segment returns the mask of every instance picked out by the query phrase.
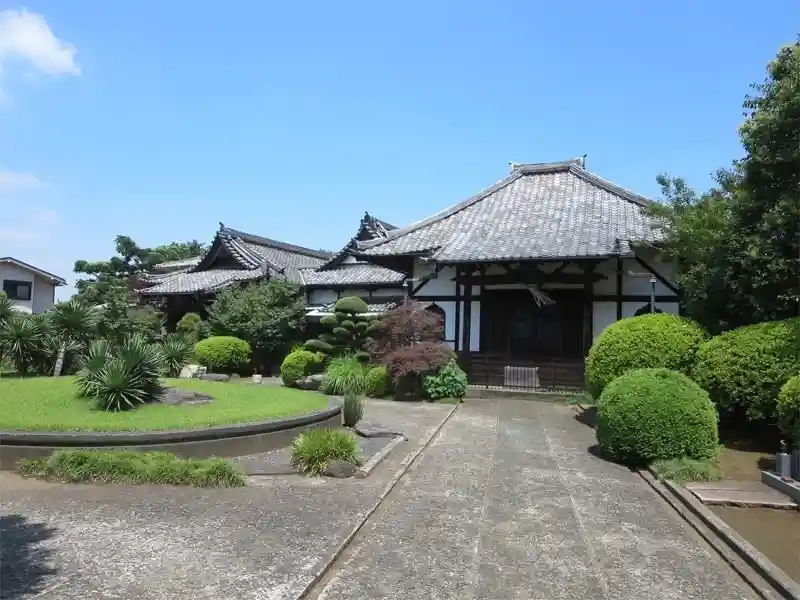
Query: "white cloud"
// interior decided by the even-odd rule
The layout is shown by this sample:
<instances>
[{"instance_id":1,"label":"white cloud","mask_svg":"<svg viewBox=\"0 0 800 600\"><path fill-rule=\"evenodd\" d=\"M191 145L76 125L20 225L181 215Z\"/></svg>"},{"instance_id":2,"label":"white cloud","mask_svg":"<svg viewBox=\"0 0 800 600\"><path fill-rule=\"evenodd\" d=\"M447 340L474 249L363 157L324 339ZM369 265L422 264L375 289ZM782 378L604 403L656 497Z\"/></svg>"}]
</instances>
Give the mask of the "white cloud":
<instances>
[{"instance_id":1,"label":"white cloud","mask_svg":"<svg viewBox=\"0 0 800 600\"><path fill-rule=\"evenodd\" d=\"M30 189L37 189L45 187L45 183L30 173L14 172L15 171L0 170L0 192L13 190Z\"/></svg>"},{"instance_id":2,"label":"white cloud","mask_svg":"<svg viewBox=\"0 0 800 600\"><path fill-rule=\"evenodd\" d=\"M0 10L0 72L4 65L14 60L26 61L37 70L50 75L81 75L81 70L75 60L76 50L74 46L57 38L42 15L23 10Z\"/></svg>"},{"instance_id":3,"label":"white cloud","mask_svg":"<svg viewBox=\"0 0 800 600\"><path fill-rule=\"evenodd\" d=\"M27 229L14 229L7 228L3 229L0 229L0 241L8 243L12 243L24 245L39 241L41 239L41 235L35 231Z\"/></svg>"}]
</instances>

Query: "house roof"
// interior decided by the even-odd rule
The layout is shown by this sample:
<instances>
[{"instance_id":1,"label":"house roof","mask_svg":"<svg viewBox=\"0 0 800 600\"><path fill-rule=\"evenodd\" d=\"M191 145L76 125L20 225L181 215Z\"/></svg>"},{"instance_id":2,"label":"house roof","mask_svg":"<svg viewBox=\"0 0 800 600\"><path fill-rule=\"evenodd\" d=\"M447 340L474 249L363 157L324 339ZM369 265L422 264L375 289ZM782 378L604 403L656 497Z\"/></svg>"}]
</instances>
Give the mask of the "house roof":
<instances>
[{"instance_id":1,"label":"house roof","mask_svg":"<svg viewBox=\"0 0 800 600\"><path fill-rule=\"evenodd\" d=\"M36 267L25 262L10 256L6 256L4 257L0 257L0 263L14 264L16 266L28 270L53 283L53 285L58 286L66 285L66 280L56 275Z\"/></svg>"},{"instance_id":2,"label":"house roof","mask_svg":"<svg viewBox=\"0 0 800 600\"><path fill-rule=\"evenodd\" d=\"M630 243L657 241L657 233L643 210L651 201L585 170L583 158L553 163L513 164L511 173L501 181L464 201L410 226L390 231L382 238L358 243L358 253L364 257L425 254L441 262L452 262L530 259L599 257L630 253Z\"/></svg>"},{"instance_id":3,"label":"house roof","mask_svg":"<svg viewBox=\"0 0 800 600\"><path fill-rule=\"evenodd\" d=\"M308 268L300 269L303 284L309 287L325 287L351 285L364 285L385 284L389 285L401 283L405 278L406 274L376 265L361 263L344 263L332 269L327 270Z\"/></svg>"},{"instance_id":4,"label":"house roof","mask_svg":"<svg viewBox=\"0 0 800 600\"><path fill-rule=\"evenodd\" d=\"M395 226L376 218L366 212L359 223L359 227L356 233L339 252L334 255L325 263L319 267L322 270L335 268L339 265L358 247L358 243L374 240L385 239L390 231L397 229Z\"/></svg>"},{"instance_id":5,"label":"house roof","mask_svg":"<svg viewBox=\"0 0 800 600\"><path fill-rule=\"evenodd\" d=\"M207 253L192 265L186 266L179 265L176 270L169 273L150 275L145 281L156 284L139 292L146 295L164 295L214 291L237 281L253 280L268 277L275 277L295 283L302 283L299 269L303 267L317 267L331 257L331 253L293 245L229 228L220 223L220 227ZM162 263L154 268L161 270L167 263ZM224 256L226 260L217 265L219 259Z\"/></svg>"}]
</instances>

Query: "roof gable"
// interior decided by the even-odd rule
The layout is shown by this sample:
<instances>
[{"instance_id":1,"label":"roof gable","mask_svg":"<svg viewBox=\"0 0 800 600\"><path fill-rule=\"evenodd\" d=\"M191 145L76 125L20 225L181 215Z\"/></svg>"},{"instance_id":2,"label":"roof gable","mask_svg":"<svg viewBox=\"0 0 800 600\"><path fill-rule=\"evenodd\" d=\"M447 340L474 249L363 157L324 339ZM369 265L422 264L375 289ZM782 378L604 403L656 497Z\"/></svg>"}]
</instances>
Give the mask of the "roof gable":
<instances>
[{"instance_id":1,"label":"roof gable","mask_svg":"<svg viewBox=\"0 0 800 600\"><path fill-rule=\"evenodd\" d=\"M356 233L341 250L318 268L321 270L333 269L342 264L345 258L358 248L359 243L368 241L384 239L388 236L390 232L398 228L372 216L366 211L359 224L359 227Z\"/></svg>"},{"instance_id":2,"label":"roof gable","mask_svg":"<svg viewBox=\"0 0 800 600\"><path fill-rule=\"evenodd\" d=\"M655 237L651 222L642 210L650 201L585 170L583 159L552 163L512 164L512 172L499 182L462 202L407 227L390 231L385 238L359 243L360 254L370 256L426 254L444 262L586 257L611 255L620 252L616 240L629 241L653 241Z\"/></svg>"},{"instance_id":3,"label":"roof gable","mask_svg":"<svg viewBox=\"0 0 800 600\"><path fill-rule=\"evenodd\" d=\"M25 262L10 256L0 257L0 263L5 263L12 264L23 269L30 271L43 278L48 280L56 286L66 285L66 280L56 275L33 266Z\"/></svg>"}]
</instances>

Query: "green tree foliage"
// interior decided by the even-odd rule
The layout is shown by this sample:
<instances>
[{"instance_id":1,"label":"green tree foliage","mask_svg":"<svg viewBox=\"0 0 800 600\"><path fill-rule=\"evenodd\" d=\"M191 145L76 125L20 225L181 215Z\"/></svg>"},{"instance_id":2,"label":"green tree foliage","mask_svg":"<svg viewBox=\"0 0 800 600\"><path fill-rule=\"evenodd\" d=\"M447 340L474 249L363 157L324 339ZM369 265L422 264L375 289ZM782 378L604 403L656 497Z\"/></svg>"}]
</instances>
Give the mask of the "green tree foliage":
<instances>
[{"instance_id":1,"label":"green tree foliage","mask_svg":"<svg viewBox=\"0 0 800 600\"><path fill-rule=\"evenodd\" d=\"M740 128L740 136L746 155L729 169L717 172L715 189L698 196L680 178L660 177L665 202L650 209L662 220L666 236L665 251L679 263L678 281L683 289L688 313L713 333L761 321L783 319L800 314L800 153L800 42L782 49L768 66L766 81L753 86L756 94L745 99L746 120Z\"/></svg>"},{"instance_id":2,"label":"green tree foliage","mask_svg":"<svg viewBox=\"0 0 800 600\"><path fill-rule=\"evenodd\" d=\"M760 323L725 332L701 344L697 351L692 376L710 395L721 411L743 414L750 420L772 419L775 415L777 398L781 386L792 376L800 371L800 317L781 321Z\"/></svg>"},{"instance_id":3,"label":"green tree foliage","mask_svg":"<svg viewBox=\"0 0 800 600\"><path fill-rule=\"evenodd\" d=\"M786 437L792 448L800 451L800 373L790 378L782 387L779 394L777 407L778 419L778 424L781 431Z\"/></svg>"},{"instance_id":4,"label":"green tree foliage","mask_svg":"<svg viewBox=\"0 0 800 600\"><path fill-rule=\"evenodd\" d=\"M603 392L598 402L596 435L602 452L610 458L636 466L647 465L657 460L683 458L710 459L716 456L718 445L717 413L707 393L685 375L666 369L661 368L630 371L610 383Z\"/></svg>"},{"instance_id":5,"label":"green tree foliage","mask_svg":"<svg viewBox=\"0 0 800 600\"><path fill-rule=\"evenodd\" d=\"M376 319L372 316L367 316L368 306L360 297L346 297L338 300L334 306L334 314L323 317L319 322L329 330L319 335L318 339L310 340L305 344L308 348L322 352L328 355L353 354L360 353L364 358L368 358L364 350Z\"/></svg>"},{"instance_id":6,"label":"green tree foliage","mask_svg":"<svg viewBox=\"0 0 800 600\"><path fill-rule=\"evenodd\" d=\"M276 364L293 342L300 337L304 326L304 315L303 296L298 286L281 280L273 280L256 282L241 286L230 286L218 292L214 302L210 308L208 320L212 334L238 337L249 342L253 352L253 361L257 369L265 370L272 364Z\"/></svg>"},{"instance_id":7,"label":"green tree foliage","mask_svg":"<svg viewBox=\"0 0 800 600\"><path fill-rule=\"evenodd\" d=\"M689 374L697 349L705 337L703 330L694 322L672 314L661 313L643 315L620 320L605 328L592 346L586 359L586 371L587 389L594 398L598 398L606 385L627 371L644 368L664 367Z\"/></svg>"},{"instance_id":8,"label":"green tree foliage","mask_svg":"<svg viewBox=\"0 0 800 600\"><path fill-rule=\"evenodd\" d=\"M212 336L197 343L194 349L194 355L201 364L207 367L209 371L225 373L238 373L246 367L251 358L251 346L247 341L233 336Z\"/></svg>"}]
</instances>

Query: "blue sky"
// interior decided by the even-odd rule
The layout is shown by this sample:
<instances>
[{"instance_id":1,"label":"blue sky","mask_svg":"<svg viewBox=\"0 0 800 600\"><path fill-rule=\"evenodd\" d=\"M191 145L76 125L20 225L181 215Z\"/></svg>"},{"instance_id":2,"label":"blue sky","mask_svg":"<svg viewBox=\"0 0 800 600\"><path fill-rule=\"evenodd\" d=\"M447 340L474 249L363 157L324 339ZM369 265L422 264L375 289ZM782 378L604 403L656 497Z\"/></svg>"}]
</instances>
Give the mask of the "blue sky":
<instances>
[{"instance_id":1,"label":"blue sky","mask_svg":"<svg viewBox=\"0 0 800 600\"><path fill-rule=\"evenodd\" d=\"M113 236L124 232L144 246L195 238L210 241L219 223L314 248L339 249L353 233L364 211L402 226L471 195L506 175L509 163L561 160L586 154L590 171L643 194L657 197L656 175L663 171L684 176L698 188L710 185L709 173L742 154L736 129L742 118L741 103L750 83L763 79L766 62L800 33L800 4L794 0L769 0L757 4L735 0L653 2L533 1L383 3L362 1L289 3L230 1L222 4L171 0L48 0L18 5L0 2L0 138L0 255L11 255L71 279L75 259L104 259L113 253Z\"/></svg>"}]
</instances>

